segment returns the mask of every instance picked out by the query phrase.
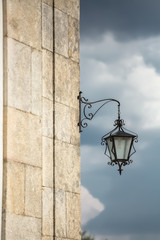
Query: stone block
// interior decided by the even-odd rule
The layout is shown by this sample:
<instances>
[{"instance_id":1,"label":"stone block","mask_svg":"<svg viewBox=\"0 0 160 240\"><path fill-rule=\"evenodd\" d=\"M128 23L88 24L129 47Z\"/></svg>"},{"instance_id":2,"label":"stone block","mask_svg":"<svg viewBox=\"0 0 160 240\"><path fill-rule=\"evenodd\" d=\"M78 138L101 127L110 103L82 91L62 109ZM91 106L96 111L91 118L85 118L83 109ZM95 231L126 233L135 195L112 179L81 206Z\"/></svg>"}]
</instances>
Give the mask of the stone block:
<instances>
[{"instance_id":1,"label":"stone block","mask_svg":"<svg viewBox=\"0 0 160 240\"><path fill-rule=\"evenodd\" d=\"M67 192L66 195L66 199L67 217L67 238L76 239L81 239L81 214L80 207L81 205L80 200L80 196L79 194L71 193Z\"/></svg>"},{"instance_id":2,"label":"stone block","mask_svg":"<svg viewBox=\"0 0 160 240\"><path fill-rule=\"evenodd\" d=\"M67 99L68 94L69 95L71 88L71 86L69 86L70 76L68 68L68 59L64 58L64 57L57 54L55 54L55 100L58 102L69 105L69 99Z\"/></svg>"},{"instance_id":3,"label":"stone block","mask_svg":"<svg viewBox=\"0 0 160 240\"><path fill-rule=\"evenodd\" d=\"M43 0L43 3L45 3L49 5L49 6L53 6L53 0Z\"/></svg>"},{"instance_id":4,"label":"stone block","mask_svg":"<svg viewBox=\"0 0 160 240\"><path fill-rule=\"evenodd\" d=\"M42 140L42 151L43 155L42 156L43 162L42 166L43 176L43 186L48 187L53 187L53 139L51 139L47 137L43 137Z\"/></svg>"},{"instance_id":5,"label":"stone block","mask_svg":"<svg viewBox=\"0 0 160 240\"><path fill-rule=\"evenodd\" d=\"M42 93L41 88L42 90L41 69L41 52L36 50L33 50L32 53L32 86L32 113L33 113L40 116L41 114L41 101Z\"/></svg>"},{"instance_id":6,"label":"stone block","mask_svg":"<svg viewBox=\"0 0 160 240\"><path fill-rule=\"evenodd\" d=\"M51 100L53 99L53 53L47 50L43 50L43 63L42 67L43 66L42 70L43 74L43 96Z\"/></svg>"},{"instance_id":7,"label":"stone block","mask_svg":"<svg viewBox=\"0 0 160 240\"><path fill-rule=\"evenodd\" d=\"M43 98L43 136L44 136L48 137L53 138L53 102L45 98Z\"/></svg>"},{"instance_id":8,"label":"stone block","mask_svg":"<svg viewBox=\"0 0 160 240\"><path fill-rule=\"evenodd\" d=\"M66 237L66 206L65 195L66 193L62 190L56 190L55 193L55 236L62 238L60 237Z\"/></svg>"},{"instance_id":9,"label":"stone block","mask_svg":"<svg viewBox=\"0 0 160 240\"><path fill-rule=\"evenodd\" d=\"M77 109L79 108L79 103L77 99L77 97L79 93L80 86L79 81L79 65L75 63L71 60L64 58L64 57L57 54L55 54L55 100L60 103L62 103L68 106L70 106ZM78 73L77 77L76 75L75 77L75 73Z\"/></svg>"},{"instance_id":10,"label":"stone block","mask_svg":"<svg viewBox=\"0 0 160 240\"><path fill-rule=\"evenodd\" d=\"M64 0L55 0L54 3L55 1L54 5L55 3L55 8L56 8L66 13L67 13L68 9L68 1Z\"/></svg>"},{"instance_id":11,"label":"stone block","mask_svg":"<svg viewBox=\"0 0 160 240\"><path fill-rule=\"evenodd\" d=\"M17 110L12 108L6 107L5 111L4 120L4 158L10 160L14 161L21 162L32 165L41 167L41 153L42 149L41 130L41 119L37 116Z\"/></svg>"},{"instance_id":12,"label":"stone block","mask_svg":"<svg viewBox=\"0 0 160 240\"><path fill-rule=\"evenodd\" d=\"M79 118L78 120L79 112L75 109L74 109L62 104L60 104L56 102L55 105L55 127L56 125L55 131L55 135L56 139L60 140L64 142L71 143L79 146L80 142L80 138L79 129L77 125Z\"/></svg>"},{"instance_id":13,"label":"stone block","mask_svg":"<svg viewBox=\"0 0 160 240\"><path fill-rule=\"evenodd\" d=\"M5 238L3 239L12 240L34 240L40 240L41 238L41 219L23 216L17 215L6 214L5 219L6 224L5 227ZM3 218L4 220L4 217Z\"/></svg>"},{"instance_id":14,"label":"stone block","mask_svg":"<svg viewBox=\"0 0 160 240\"><path fill-rule=\"evenodd\" d=\"M79 27L79 22L78 20L73 18L69 16L69 40L68 38L69 44L69 57L74 60L74 61L79 62L79 48L80 44L79 41L80 43Z\"/></svg>"},{"instance_id":15,"label":"stone block","mask_svg":"<svg viewBox=\"0 0 160 240\"><path fill-rule=\"evenodd\" d=\"M73 192L80 193L81 189L80 190L81 185L80 180L80 148L71 144L66 143L58 141L55 141L55 187L59 189L64 189L62 190Z\"/></svg>"},{"instance_id":16,"label":"stone block","mask_svg":"<svg viewBox=\"0 0 160 240\"><path fill-rule=\"evenodd\" d=\"M78 0L55 0L55 7L58 8L58 9L63 11L69 15L71 15L73 17L77 19L79 19L80 15L80 1Z\"/></svg>"},{"instance_id":17,"label":"stone block","mask_svg":"<svg viewBox=\"0 0 160 240\"><path fill-rule=\"evenodd\" d=\"M45 235L49 236L53 236L53 188L45 188L47 187L43 188L43 206L42 223L42 230L44 237Z\"/></svg>"},{"instance_id":18,"label":"stone block","mask_svg":"<svg viewBox=\"0 0 160 240\"><path fill-rule=\"evenodd\" d=\"M70 110L71 116L70 114L72 126L71 129L71 134L70 143L74 145L80 146L80 137L79 128L77 124L78 124L79 120L79 108L78 110L70 108Z\"/></svg>"},{"instance_id":19,"label":"stone block","mask_svg":"<svg viewBox=\"0 0 160 240\"><path fill-rule=\"evenodd\" d=\"M78 82L80 85L80 67L79 63L73 62L75 61L70 60L69 63L69 69L71 82Z\"/></svg>"},{"instance_id":20,"label":"stone block","mask_svg":"<svg viewBox=\"0 0 160 240\"><path fill-rule=\"evenodd\" d=\"M55 9L55 23L56 21L55 28L55 51L60 54L66 57L68 57L68 18L67 14L66 14L62 12L57 9Z\"/></svg>"},{"instance_id":21,"label":"stone block","mask_svg":"<svg viewBox=\"0 0 160 240\"><path fill-rule=\"evenodd\" d=\"M41 49L41 1L33 0L20 0L22 1L16 0L7 0L7 32L8 36L26 44L35 48L40 49Z\"/></svg>"},{"instance_id":22,"label":"stone block","mask_svg":"<svg viewBox=\"0 0 160 240\"><path fill-rule=\"evenodd\" d=\"M74 18L78 19L79 21L80 17L80 0L69 0L68 3L68 14L72 16Z\"/></svg>"},{"instance_id":23,"label":"stone block","mask_svg":"<svg viewBox=\"0 0 160 240\"><path fill-rule=\"evenodd\" d=\"M31 103L30 94L30 88L31 82L30 84L31 76L31 48L27 46L12 39L8 39L8 69L8 84L7 88L8 94L7 92L8 98L8 102L4 103L12 107L25 111L30 112L31 107L30 101Z\"/></svg>"},{"instance_id":24,"label":"stone block","mask_svg":"<svg viewBox=\"0 0 160 240\"><path fill-rule=\"evenodd\" d=\"M62 104L56 103L55 104L55 127L56 125L55 132L55 139L57 139L66 142L70 143L71 135L71 127L72 125L70 115L70 109L69 107Z\"/></svg>"},{"instance_id":25,"label":"stone block","mask_svg":"<svg viewBox=\"0 0 160 240\"><path fill-rule=\"evenodd\" d=\"M69 94L68 91L67 90L68 96L68 100L69 100L67 105L68 105L70 101L70 106L77 109L79 112L79 102L77 98L78 94L79 96L80 88L80 68L79 64L71 60L69 60L69 74L70 78L69 76L70 81L69 83L71 87L71 91L70 89Z\"/></svg>"},{"instance_id":26,"label":"stone block","mask_svg":"<svg viewBox=\"0 0 160 240\"><path fill-rule=\"evenodd\" d=\"M3 206L7 212L15 214L24 214L24 188L25 176L24 165L19 163L13 162L5 162L4 165L4 187L3 192L4 192L3 196L5 203L4 201L4 206Z\"/></svg>"},{"instance_id":27,"label":"stone block","mask_svg":"<svg viewBox=\"0 0 160 240\"><path fill-rule=\"evenodd\" d=\"M63 238L58 238L58 237L55 237L55 240L63 240ZM65 240L71 240L72 239L64 238ZM73 240L73 239L72 240Z\"/></svg>"},{"instance_id":28,"label":"stone block","mask_svg":"<svg viewBox=\"0 0 160 240\"><path fill-rule=\"evenodd\" d=\"M42 237L42 240L53 240L53 237Z\"/></svg>"},{"instance_id":29,"label":"stone block","mask_svg":"<svg viewBox=\"0 0 160 240\"><path fill-rule=\"evenodd\" d=\"M30 166L26 166L25 191L25 214L29 216L41 218L41 169L39 168Z\"/></svg>"},{"instance_id":30,"label":"stone block","mask_svg":"<svg viewBox=\"0 0 160 240\"><path fill-rule=\"evenodd\" d=\"M49 50L53 52L53 8L50 6L44 3L42 3L42 47Z\"/></svg>"}]
</instances>

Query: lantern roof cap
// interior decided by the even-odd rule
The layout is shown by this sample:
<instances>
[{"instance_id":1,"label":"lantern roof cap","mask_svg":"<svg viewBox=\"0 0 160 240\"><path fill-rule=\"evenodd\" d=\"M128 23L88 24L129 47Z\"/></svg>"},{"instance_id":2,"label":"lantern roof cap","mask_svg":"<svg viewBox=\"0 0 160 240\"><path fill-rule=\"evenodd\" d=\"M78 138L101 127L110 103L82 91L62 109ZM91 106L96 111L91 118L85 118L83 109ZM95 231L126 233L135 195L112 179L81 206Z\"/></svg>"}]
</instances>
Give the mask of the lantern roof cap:
<instances>
[{"instance_id":1,"label":"lantern roof cap","mask_svg":"<svg viewBox=\"0 0 160 240\"><path fill-rule=\"evenodd\" d=\"M104 139L106 139L112 136L115 137L130 137L135 138L136 136L136 135L129 133L128 133L123 130L119 130L117 131L112 133L108 136Z\"/></svg>"}]
</instances>

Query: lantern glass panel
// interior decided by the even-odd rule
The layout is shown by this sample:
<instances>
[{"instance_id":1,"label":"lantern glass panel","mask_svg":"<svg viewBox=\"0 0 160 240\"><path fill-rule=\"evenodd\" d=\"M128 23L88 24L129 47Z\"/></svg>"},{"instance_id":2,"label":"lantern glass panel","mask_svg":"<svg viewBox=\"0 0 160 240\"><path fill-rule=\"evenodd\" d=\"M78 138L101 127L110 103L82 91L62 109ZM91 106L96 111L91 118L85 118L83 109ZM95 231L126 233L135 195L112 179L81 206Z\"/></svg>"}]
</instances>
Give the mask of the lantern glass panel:
<instances>
[{"instance_id":1,"label":"lantern glass panel","mask_svg":"<svg viewBox=\"0 0 160 240\"><path fill-rule=\"evenodd\" d=\"M110 156L111 160L115 160L115 157L113 145L113 138L109 138L105 140L107 141L107 143Z\"/></svg>"},{"instance_id":2,"label":"lantern glass panel","mask_svg":"<svg viewBox=\"0 0 160 240\"><path fill-rule=\"evenodd\" d=\"M114 137L115 146L117 157L117 159L122 159L127 160L128 158L131 145L132 141L132 137Z\"/></svg>"}]
</instances>

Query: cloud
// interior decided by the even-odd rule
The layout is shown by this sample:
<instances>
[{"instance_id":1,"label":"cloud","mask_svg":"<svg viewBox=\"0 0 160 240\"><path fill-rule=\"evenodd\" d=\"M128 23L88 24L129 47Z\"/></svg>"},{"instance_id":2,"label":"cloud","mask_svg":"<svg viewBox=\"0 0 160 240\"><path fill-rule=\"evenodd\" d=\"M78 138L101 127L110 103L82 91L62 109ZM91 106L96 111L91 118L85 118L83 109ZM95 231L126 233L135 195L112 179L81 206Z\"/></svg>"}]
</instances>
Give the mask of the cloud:
<instances>
[{"instance_id":1,"label":"cloud","mask_svg":"<svg viewBox=\"0 0 160 240\"><path fill-rule=\"evenodd\" d=\"M152 45L152 50L156 56L157 43L157 39L159 39L159 48L160 46L160 37L151 38L145 40L145 44L142 40L133 41L126 44L118 42L109 34L104 37L102 41L82 42L81 47L81 59L83 59L81 67L81 85L82 91L84 88L89 95L88 97L90 101L105 98L114 98L120 100L121 104L121 111L123 116L127 113L128 128L134 126L134 122L137 122L138 129L148 128L160 128L160 112L156 110L159 108L160 96L159 92L160 86L160 76L156 69L156 66L149 64L149 55L147 52L147 47ZM100 110L103 114L110 124L111 120L108 116L110 111L110 106L106 105L105 115L104 110ZM105 130L105 126L102 124L103 122L101 117L96 117L94 121L95 125L99 126ZM111 110L111 114L117 112L114 107L114 110ZM104 50L106 45L108 50ZM109 50L113 48L113 53ZM146 45L146 50L143 45L143 44Z\"/></svg>"},{"instance_id":2,"label":"cloud","mask_svg":"<svg viewBox=\"0 0 160 240\"><path fill-rule=\"evenodd\" d=\"M81 0L81 37L97 38L102 36L108 32L112 32L116 39L123 41L126 40L130 40L138 38L144 38L145 37L158 35L160 32L159 26L160 18L159 10L160 8L160 0L140 0L142 1L136 0L132 1L124 0L118 1L120 0L99 0L97 5L97 0Z\"/></svg>"},{"instance_id":3,"label":"cloud","mask_svg":"<svg viewBox=\"0 0 160 240\"><path fill-rule=\"evenodd\" d=\"M121 239L126 240L131 240L130 236L128 235L123 235L117 236L118 235L113 236L115 235L109 236L111 235L107 236L109 235L105 236L107 235L96 235L95 238L97 240L123 240ZM135 238L134 240L136 240Z\"/></svg>"},{"instance_id":4,"label":"cloud","mask_svg":"<svg viewBox=\"0 0 160 240\"><path fill-rule=\"evenodd\" d=\"M159 159L160 153L159 143L160 139L159 135L160 129L160 113L159 109L160 101L160 75L158 70L160 54L156 55L160 48L160 36L147 38L143 40L137 39L125 43L115 40L112 34L107 34L100 40L94 39L89 42L85 40L81 42L81 89L85 90L83 95L91 100L95 100L110 97L120 100L121 104L121 115L126 123L126 128L133 130L139 134L139 142L136 146L137 153L133 156L132 160L134 161L131 165L124 167L124 171L121 177L118 174L116 165L115 167L107 166L108 159L103 154L103 147L100 146L100 137L113 128L113 122L117 116L117 106L113 104L106 105L89 124L88 128L84 130L81 136L82 146L81 150L82 158L82 183L91 193L103 202L105 209L96 217L90 220L85 226L91 233L102 238L105 236L112 240L119 240L124 239L129 240L158 239L160 232L160 213L159 209L160 193L158 188L160 163Z\"/></svg>"},{"instance_id":5,"label":"cloud","mask_svg":"<svg viewBox=\"0 0 160 240\"><path fill-rule=\"evenodd\" d=\"M129 240L142 240L143 237L145 240L151 240L151 239L155 240L159 240L160 238L160 234L155 234L157 233L153 234L155 233L151 234L147 234L141 235L142 234L139 235L135 234L131 236L130 236ZM116 240L118 240L117 238Z\"/></svg>"},{"instance_id":6,"label":"cloud","mask_svg":"<svg viewBox=\"0 0 160 240\"><path fill-rule=\"evenodd\" d=\"M104 146L101 146L100 141L96 146L90 145L82 145L81 150L82 166L82 171L84 172L91 171L91 170L96 168L97 169L102 163L103 165L103 158L101 158L99 157L104 155L103 153L105 150ZM99 138L98 140L100 140Z\"/></svg>"},{"instance_id":7,"label":"cloud","mask_svg":"<svg viewBox=\"0 0 160 240\"><path fill-rule=\"evenodd\" d=\"M82 158L82 183L96 198L101 199L105 208L99 215L92 219L85 225L86 229L96 236L96 239L101 240L108 238L108 240L147 240L151 239L158 240L160 237L160 212L159 208L160 192L158 188L160 163L159 161L160 151L159 145L160 139L159 135L160 129L160 64L160 32L158 24L160 16L159 11L160 1L154 0L131 1L125 0L120 1L112 0L102 0L97 5L97 1L82 1L82 12L87 15L88 21L81 15L82 24L81 24L82 33L81 44L81 88L85 95L90 101L105 98L114 98L121 101L121 117L126 121L126 128L133 130L139 134L139 142L136 146L137 153L132 158L133 162L131 165L124 167L123 175L119 177L116 166L113 168L107 165L108 160L103 154L103 149L100 145L100 137L112 129L114 120L117 118L117 107L114 103L106 105L89 124L88 128L82 133L81 138L82 146L81 150ZM85 20L85 27L83 24Z\"/></svg>"},{"instance_id":8,"label":"cloud","mask_svg":"<svg viewBox=\"0 0 160 240\"><path fill-rule=\"evenodd\" d=\"M134 161L131 165L124 167L123 175L120 177L117 171L117 167L111 167L107 165L108 159L103 155L103 151L99 145L99 151L93 146L82 146L82 184L89 189L95 197L101 199L105 208L98 216L86 223L85 229L89 230L93 235L103 235L115 240L123 239L127 239L127 236L135 235L137 233L137 240L141 240L146 238L138 238L138 236L142 235L146 233L151 234L159 234L160 226L160 213L159 209L160 193L158 189L160 163L159 160L159 141L158 132L151 130L145 130L144 138L147 143L147 149L145 145L145 150L137 147L137 152L132 159ZM142 139L139 145L143 144ZM118 238L118 234L122 238ZM95 154L95 160L93 159Z\"/></svg>"},{"instance_id":9,"label":"cloud","mask_svg":"<svg viewBox=\"0 0 160 240\"><path fill-rule=\"evenodd\" d=\"M95 238L97 240L123 240L121 239L126 240L142 240L144 236L144 238L145 240L149 240L153 239L154 240L158 240L160 239L160 235L158 234L154 234L140 235L142 234L138 235L134 234L133 235L129 235L125 234L126 235L106 235L108 236L104 235L96 235Z\"/></svg>"},{"instance_id":10,"label":"cloud","mask_svg":"<svg viewBox=\"0 0 160 240\"><path fill-rule=\"evenodd\" d=\"M99 215L104 209L104 205L96 198L92 196L90 192L84 187L82 185L81 190L81 194L82 210L82 225L84 225L92 219Z\"/></svg>"}]
</instances>

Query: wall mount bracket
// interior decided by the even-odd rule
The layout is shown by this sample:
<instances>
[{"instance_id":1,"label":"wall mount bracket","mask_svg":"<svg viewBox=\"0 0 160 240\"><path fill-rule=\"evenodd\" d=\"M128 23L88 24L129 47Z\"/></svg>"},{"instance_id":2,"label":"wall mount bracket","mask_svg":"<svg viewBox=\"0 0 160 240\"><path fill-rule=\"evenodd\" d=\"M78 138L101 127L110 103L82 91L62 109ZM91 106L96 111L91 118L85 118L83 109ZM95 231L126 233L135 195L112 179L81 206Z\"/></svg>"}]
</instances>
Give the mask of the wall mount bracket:
<instances>
[{"instance_id":1,"label":"wall mount bracket","mask_svg":"<svg viewBox=\"0 0 160 240\"><path fill-rule=\"evenodd\" d=\"M110 98L104 99L99 100L90 102L84 97L82 97L82 92L80 91L78 96L77 98L79 101L79 120L78 124L79 128L79 132L82 132L82 128L86 128L88 125L87 121L89 121L93 119L94 117L98 112L101 108L110 102L117 102L118 106L118 118L120 121L120 102L118 100ZM92 111L91 111L94 104L98 104L96 103L102 103L92 114Z\"/></svg>"}]
</instances>

